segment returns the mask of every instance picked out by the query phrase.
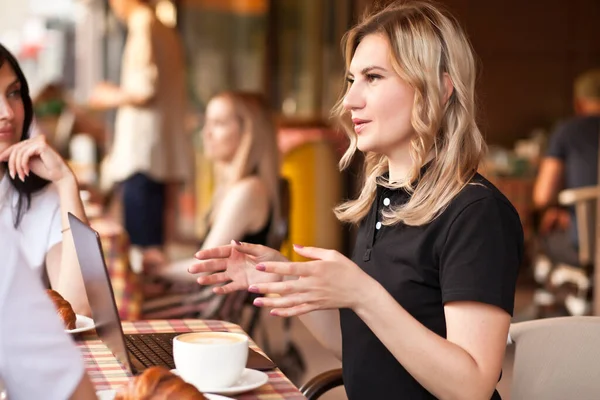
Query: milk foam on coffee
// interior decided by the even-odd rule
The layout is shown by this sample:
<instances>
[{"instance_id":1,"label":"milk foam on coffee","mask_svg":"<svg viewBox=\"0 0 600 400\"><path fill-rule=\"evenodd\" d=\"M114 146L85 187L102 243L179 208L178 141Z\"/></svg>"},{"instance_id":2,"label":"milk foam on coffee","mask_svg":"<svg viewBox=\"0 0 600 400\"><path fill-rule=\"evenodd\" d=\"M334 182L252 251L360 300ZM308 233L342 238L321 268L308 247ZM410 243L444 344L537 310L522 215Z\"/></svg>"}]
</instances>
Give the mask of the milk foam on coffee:
<instances>
[{"instance_id":1,"label":"milk foam on coffee","mask_svg":"<svg viewBox=\"0 0 600 400\"><path fill-rule=\"evenodd\" d=\"M239 342L243 341L244 339L236 336L224 335L216 333L214 334L192 334L182 335L179 340L187 343L210 344L225 344Z\"/></svg>"}]
</instances>

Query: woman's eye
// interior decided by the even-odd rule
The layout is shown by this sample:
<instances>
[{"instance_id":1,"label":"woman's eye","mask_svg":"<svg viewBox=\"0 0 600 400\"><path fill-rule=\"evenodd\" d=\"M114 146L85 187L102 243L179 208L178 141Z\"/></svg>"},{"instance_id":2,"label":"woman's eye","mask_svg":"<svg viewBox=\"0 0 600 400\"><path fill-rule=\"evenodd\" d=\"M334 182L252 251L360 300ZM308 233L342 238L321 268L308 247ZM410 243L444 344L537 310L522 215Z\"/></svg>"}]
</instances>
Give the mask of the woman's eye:
<instances>
[{"instance_id":1,"label":"woman's eye","mask_svg":"<svg viewBox=\"0 0 600 400\"><path fill-rule=\"evenodd\" d=\"M381 78L381 76L376 74L367 74L366 77L368 82L373 82Z\"/></svg>"},{"instance_id":2,"label":"woman's eye","mask_svg":"<svg viewBox=\"0 0 600 400\"><path fill-rule=\"evenodd\" d=\"M22 93L21 94L21 89L15 89L17 90L12 90L12 91L8 93L8 97L19 98L20 98Z\"/></svg>"},{"instance_id":3,"label":"woman's eye","mask_svg":"<svg viewBox=\"0 0 600 400\"><path fill-rule=\"evenodd\" d=\"M348 85L352 85L354 83L354 79L350 77L347 77L346 80L348 84Z\"/></svg>"}]
</instances>

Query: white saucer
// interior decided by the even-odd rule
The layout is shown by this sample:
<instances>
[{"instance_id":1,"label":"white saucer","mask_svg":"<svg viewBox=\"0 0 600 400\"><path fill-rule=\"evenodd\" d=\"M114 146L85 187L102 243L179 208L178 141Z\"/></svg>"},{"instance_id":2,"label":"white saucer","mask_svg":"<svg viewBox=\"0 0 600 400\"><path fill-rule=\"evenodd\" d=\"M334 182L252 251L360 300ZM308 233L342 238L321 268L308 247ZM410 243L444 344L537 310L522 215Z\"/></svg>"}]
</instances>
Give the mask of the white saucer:
<instances>
[{"instance_id":1,"label":"white saucer","mask_svg":"<svg viewBox=\"0 0 600 400\"><path fill-rule=\"evenodd\" d=\"M232 386L224 388L197 388L204 393L215 393L229 395L233 395L249 391L257 388L268 382L268 375L261 371L245 368L240 378ZM176 369L172 369L171 373L178 374Z\"/></svg>"},{"instance_id":2,"label":"white saucer","mask_svg":"<svg viewBox=\"0 0 600 400\"><path fill-rule=\"evenodd\" d=\"M96 394L98 398L98 400L114 400L117 392L116 390L109 389L111 390L105 390L97 391ZM217 394L209 394L207 393L203 395L209 400L236 400L229 397L222 396Z\"/></svg>"},{"instance_id":3,"label":"white saucer","mask_svg":"<svg viewBox=\"0 0 600 400\"><path fill-rule=\"evenodd\" d=\"M82 315L76 314L76 328L74 329L69 330L65 330L65 332L70 333L78 333L93 330L95 327L94 321L90 318Z\"/></svg>"}]
</instances>

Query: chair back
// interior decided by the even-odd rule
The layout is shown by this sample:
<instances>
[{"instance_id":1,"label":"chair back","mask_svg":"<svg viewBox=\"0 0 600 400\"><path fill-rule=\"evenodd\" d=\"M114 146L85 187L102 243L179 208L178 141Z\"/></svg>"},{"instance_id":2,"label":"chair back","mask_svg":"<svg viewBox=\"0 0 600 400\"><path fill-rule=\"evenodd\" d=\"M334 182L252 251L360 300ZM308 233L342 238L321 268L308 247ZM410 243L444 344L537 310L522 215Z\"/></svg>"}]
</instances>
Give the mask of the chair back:
<instances>
[{"instance_id":1,"label":"chair back","mask_svg":"<svg viewBox=\"0 0 600 400\"><path fill-rule=\"evenodd\" d=\"M289 238L290 224L290 212L291 208L290 189L290 182L285 178L280 178L279 184L280 198L280 218L278 223L274 230L274 234L269 239L268 246L275 249L281 249L285 241Z\"/></svg>"},{"instance_id":2,"label":"chair back","mask_svg":"<svg viewBox=\"0 0 600 400\"><path fill-rule=\"evenodd\" d=\"M560 192L558 198L559 204L566 206L573 206L575 209L578 239L579 243L579 262L582 267L590 267L594 264L594 260L596 247L596 228L597 202L599 191L598 185L574 189L567 189Z\"/></svg>"},{"instance_id":3,"label":"chair back","mask_svg":"<svg viewBox=\"0 0 600 400\"><path fill-rule=\"evenodd\" d=\"M560 317L511 324L510 335L515 346L515 353L511 391L511 400L539 399L550 400L577 399L582 400L598 399L600 395L600 347L597 342L600 337L600 317Z\"/></svg>"}]
</instances>

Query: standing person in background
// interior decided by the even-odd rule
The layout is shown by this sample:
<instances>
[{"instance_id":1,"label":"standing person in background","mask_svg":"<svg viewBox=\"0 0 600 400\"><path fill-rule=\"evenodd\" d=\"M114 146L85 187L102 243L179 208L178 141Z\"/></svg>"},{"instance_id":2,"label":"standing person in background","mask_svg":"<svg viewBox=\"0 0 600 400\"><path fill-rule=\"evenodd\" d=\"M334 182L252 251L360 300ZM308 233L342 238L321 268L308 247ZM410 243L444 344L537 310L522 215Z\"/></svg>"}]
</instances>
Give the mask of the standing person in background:
<instances>
[{"instance_id":1,"label":"standing person in background","mask_svg":"<svg viewBox=\"0 0 600 400\"><path fill-rule=\"evenodd\" d=\"M105 163L103 180L122 183L125 226L132 244L132 264L136 269L142 267L142 257L154 263L164 264L163 247L165 243L166 208L175 206L171 202L177 185L190 178L192 169L191 157L192 153L191 137L185 134L184 123L186 104L185 71L183 47L176 32L161 23L145 0L110 0L111 9L117 17L127 24L128 34L123 54L120 86L104 83L97 86L90 99L90 107L98 109L117 108L114 143Z\"/></svg>"}]
</instances>

